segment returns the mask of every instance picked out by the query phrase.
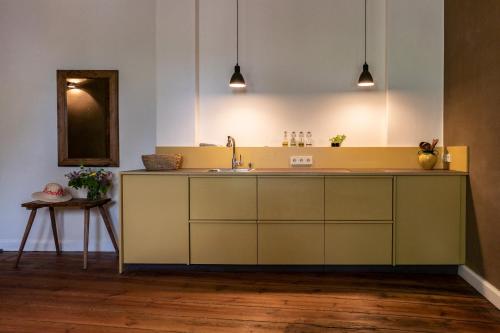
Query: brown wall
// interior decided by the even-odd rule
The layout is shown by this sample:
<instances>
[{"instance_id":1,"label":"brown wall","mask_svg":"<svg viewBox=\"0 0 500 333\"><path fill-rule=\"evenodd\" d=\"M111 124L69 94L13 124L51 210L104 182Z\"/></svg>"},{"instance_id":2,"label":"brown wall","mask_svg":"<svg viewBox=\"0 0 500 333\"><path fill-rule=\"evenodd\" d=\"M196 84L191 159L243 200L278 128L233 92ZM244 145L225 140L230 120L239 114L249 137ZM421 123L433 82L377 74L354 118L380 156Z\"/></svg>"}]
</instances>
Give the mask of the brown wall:
<instances>
[{"instance_id":1,"label":"brown wall","mask_svg":"<svg viewBox=\"0 0 500 333\"><path fill-rule=\"evenodd\" d=\"M444 111L444 137L446 145L468 145L470 154L470 179L467 212L467 251L466 264L476 272L498 288L500 288L500 0L445 0L445 48Z\"/></svg>"}]
</instances>

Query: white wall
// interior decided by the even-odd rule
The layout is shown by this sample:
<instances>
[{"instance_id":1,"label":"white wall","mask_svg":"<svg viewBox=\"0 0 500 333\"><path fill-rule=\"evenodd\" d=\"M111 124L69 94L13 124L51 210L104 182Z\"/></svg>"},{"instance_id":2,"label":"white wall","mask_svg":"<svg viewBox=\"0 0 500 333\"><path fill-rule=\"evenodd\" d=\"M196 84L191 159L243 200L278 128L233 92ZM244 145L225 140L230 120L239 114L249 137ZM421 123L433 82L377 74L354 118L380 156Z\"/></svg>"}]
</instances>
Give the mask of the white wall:
<instances>
[{"instance_id":1,"label":"white wall","mask_svg":"<svg viewBox=\"0 0 500 333\"><path fill-rule=\"evenodd\" d=\"M118 69L120 73L120 131L121 169L141 168L140 155L153 151L155 145L194 145L202 141L224 144L226 134L235 135L239 146L279 145L283 130L312 130L316 145L326 145L328 136L340 132L348 135L347 146L401 146L414 145L424 138L440 137L442 130L443 0L368 0L368 61L376 82L375 89L360 89L355 85L363 60L363 0L240 0L240 63L249 87L245 94L234 94L227 86L235 61L235 0L0 0L0 161L0 248L11 250L17 249L28 213L18 206L50 180L66 184L64 176L71 168L57 168L56 95L56 69ZM65 250L81 250L83 228L81 211L57 215ZM27 249L53 249L47 213L43 211L37 218ZM91 249L112 249L103 227L93 223ZM117 205L112 208L114 224L118 222ZM112 198L117 199L118 189L116 185Z\"/></svg>"},{"instance_id":2,"label":"white wall","mask_svg":"<svg viewBox=\"0 0 500 333\"><path fill-rule=\"evenodd\" d=\"M53 0L0 0L0 104L0 247L9 250L17 249L29 213L19 206L22 202L30 199L30 193L42 189L45 183L52 181L67 184L64 174L71 168L57 168L56 69L119 69L119 101L121 169L129 169L141 167L140 154L154 151L155 139L155 2L150 0L87 0L83 1ZM66 211L57 215L64 250L82 250L83 219L81 211ZM26 249L54 250L48 212L39 212ZM108 250L112 248L101 222L96 223L96 215L92 214L91 230L91 249ZM110 209L116 231L118 226L117 204ZM115 185L113 197L117 201L118 189Z\"/></svg>"},{"instance_id":3,"label":"white wall","mask_svg":"<svg viewBox=\"0 0 500 333\"><path fill-rule=\"evenodd\" d=\"M216 0L208 2L200 1L200 120L199 125L200 141L224 143L225 135L233 135L240 146L281 145L283 130L311 130L318 145L327 145L329 137L336 133L345 133L349 135L348 145L367 145L365 133L371 132L369 145L385 145L386 118L385 113L385 41L383 0L372 0L369 7L370 19L368 28L370 32L369 59L373 73L377 79L377 86L369 91L360 90L356 85L363 61L363 2L348 0L315 0L313 7L310 1L296 0L263 0L241 1L240 12L240 64L248 86L246 94L232 94L228 84L236 58L235 13L235 0Z\"/></svg>"},{"instance_id":4,"label":"white wall","mask_svg":"<svg viewBox=\"0 0 500 333\"><path fill-rule=\"evenodd\" d=\"M182 7L183 11L176 10L175 21L181 21L177 33L169 33L168 28L158 25L157 36L168 35L169 39L157 40L159 49L168 48L183 56L181 81L192 80L180 94L176 89L160 89L160 85L171 86L179 83L177 63L166 57L158 57L158 67L169 68L158 79L158 145L190 145L205 142L224 144L226 134L235 136L239 145L249 146L280 145L283 130L312 130L316 145L326 146L329 135L347 133L346 146L415 146L422 138L442 137L443 0L368 0L368 62L377 85L371 89L360 89L356 85L363 61L363 0L272 0L240 0L240 64L249 89L244 93L235 93L227 86L235 61L235 0L199 0L198 19L199 30L186 32L185 23L196 19L196 0L177 1L169 0L165 10ZM177 124L191 124L188 129Z\"/></svg>"},{"instance_id":5,"label":"white wall","mask_svg":"<svg viewBox=\"0 0 500 333\"><path fill-rule=\"evenodd\" d=\"M196 30L195 13L195 0L184 1L176 0L158 0L156 9L157 31L156 30L157 58L156 76L157 80L157 142L167 142L173 146L191 146L195 144L197 119L196 118L196 79L197 75L195 63L196 58L195 39Z\"/></svg>"},{"instance_id":6,"label":"white wall","mask_svg":"<svg viewBox=\"0 0 500 333\"><path fill-rule=\"evenodd\" d=\"M426 0L388 0L387 23L387 72L388 90L387 101L388 123L388 145L397 146L410 146L422 141L428 141L432 138L442 138L443 128L444 44L444 1Z\"/></svg>"}]
</instances>

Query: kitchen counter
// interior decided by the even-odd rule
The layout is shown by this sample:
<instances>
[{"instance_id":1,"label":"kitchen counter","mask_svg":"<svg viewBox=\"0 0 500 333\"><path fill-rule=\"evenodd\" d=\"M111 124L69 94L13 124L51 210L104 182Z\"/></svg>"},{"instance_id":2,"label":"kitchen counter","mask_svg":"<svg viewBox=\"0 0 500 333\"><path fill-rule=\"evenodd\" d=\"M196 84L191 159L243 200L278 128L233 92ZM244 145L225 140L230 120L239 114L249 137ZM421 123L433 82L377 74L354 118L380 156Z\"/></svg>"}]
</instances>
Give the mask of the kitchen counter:
<instances>
[{"instance_id":1,"label":"kitchen counter","mask_svg":"<svg viewBox=\"0 0 500 333\"><path fill-rule=\"evenodd\" d=\"M346 175L344 176L354 175L358 176L391 175L395 176L400 175L421 175L425 176L434 175L438 176L449 175L457 176L458 175L468 175L468 173L459 171L437 169L433 170L413 169L366 169L358 168L354 169L332 168L277 168L273 169L269 168L255 169L244 172L237 172L226 169L219 169L222 171L209 171L212 169L200 168L193 169L187 168L169 171L148 171L144 169L124 171L120 174L151 174L174 175L201 176L229 176L227 175L248 176L262 175L277 176L299 175L310 176L335 176Z\"/></svg>"},{"instance_id":2,"label":"kitchen counter","mask_svg":"<svg viewBox=\"0 0 500 333\"><path fill-rule=\"evenodd\" d=\"M366 168L266 168L236 172L226 168L219 172L211 172L206 168L187 168L174 171L150 172L143 170L121 172L121 271L129 264L311 265L463 265L465 258L466 172L441 170Z\"/></svg>"}]
</instances>

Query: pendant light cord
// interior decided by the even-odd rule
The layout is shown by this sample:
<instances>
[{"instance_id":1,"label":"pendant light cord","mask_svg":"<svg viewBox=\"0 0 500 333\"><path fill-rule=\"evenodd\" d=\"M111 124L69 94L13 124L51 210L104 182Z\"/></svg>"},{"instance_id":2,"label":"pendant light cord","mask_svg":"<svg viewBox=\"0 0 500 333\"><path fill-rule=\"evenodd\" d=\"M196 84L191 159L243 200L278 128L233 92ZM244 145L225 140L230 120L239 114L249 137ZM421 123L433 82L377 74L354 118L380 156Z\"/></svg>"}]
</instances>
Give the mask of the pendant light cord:
<instances>
[{"instance_id":1,"label":"pendant light cord","mask_svg":"<svg viewBox=\"0 0 500 333\"><path fill-rule=\"evenodd\" d=\"M364 52L365 64L366 62L367 42L367 0L365 0L364 3L364 35L365 33L364 40Z\"/></svg>"},{"instance_id":2,"label":"pendant light cord","mask_svg":"<svg viewBox=\"0 0 500 333\"><path fill-rule=\"evenodd\" d=\"M237 63L236 63L238 66L239 58L239 0L237 0L236 12L237 16L237 30L236 28L237 35L237 39L236 43L237 49Z\"/></svg>"}]
</instances>

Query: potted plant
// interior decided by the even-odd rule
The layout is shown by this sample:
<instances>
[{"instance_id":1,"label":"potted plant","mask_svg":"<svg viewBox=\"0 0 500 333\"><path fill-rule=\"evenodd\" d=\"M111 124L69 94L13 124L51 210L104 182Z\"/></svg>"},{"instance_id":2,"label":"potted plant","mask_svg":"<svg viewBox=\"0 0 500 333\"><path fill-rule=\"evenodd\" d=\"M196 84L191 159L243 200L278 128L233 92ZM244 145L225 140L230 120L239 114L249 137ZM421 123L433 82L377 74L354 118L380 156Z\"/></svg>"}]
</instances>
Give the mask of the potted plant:
<instances>
[{"instance_id":1,"label":"potted plant","mask_svg":"<svg viewBox=\"0 0 500 333\"><path fill-rule=\"evenodd\" d=\"M419 146L418 157L418 161L423 169L429 170L433 169L437 161L438 157L438 153L435 148L439 140L433 138L432 143L424 142L420 142Z\"/></svg>"},{"instance_id":2,"label":"potted plant","mask_svg":"<svg viewBox=\"0 0 500 333\"><path fill-rule=\"evenodd\" d=\"M335 137L331 137L329 140L331 143L331 147L340 147L343 142L346 138L346 135L342 134L343 135L336 135Z\"/></svg>"},{"instance_id":3,"label":"potted plant","mask_svg":"<svg viewBox=\"0 0 500 333\"><path fill-rule=\"evenodd\" d=\"M87 199L92 200L97 200L106 194L112 183L112 172L102 169L96 169L86 168L82 165L79 170L71 172L65 175L69 179L68 186L78 189L82 188L87 190Z\"/></svg>"}]
</instances>

